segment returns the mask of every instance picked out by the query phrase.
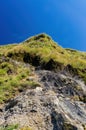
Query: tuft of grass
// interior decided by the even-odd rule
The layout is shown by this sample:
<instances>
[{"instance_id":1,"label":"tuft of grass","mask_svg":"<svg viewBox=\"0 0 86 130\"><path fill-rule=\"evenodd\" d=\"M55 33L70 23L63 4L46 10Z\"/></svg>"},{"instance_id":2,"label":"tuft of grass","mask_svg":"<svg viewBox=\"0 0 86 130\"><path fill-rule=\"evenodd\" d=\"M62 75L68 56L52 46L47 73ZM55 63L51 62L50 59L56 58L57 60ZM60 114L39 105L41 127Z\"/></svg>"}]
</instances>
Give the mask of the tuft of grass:
<instances>
[{"instance_id":1,"label":"tuft of grass","mask_svg":"<svg viewBox=\"0 0 86 130\"><path fill-rule=\"evenodd\" d=\"M21 128L20 129L18 124L15 125L9 125L5 127L0 127L0 130L32 130L32 128L28 126L25 126Z\"/></svg>"},{"instance_id":2,"label":"tuft of grass","mask_svg":"<svg viewBox=\"0 0 86 130\"><path fill-rule=\"evenodd\" d=\"M6 71L2 69L0 69L0 76L4 76L6 73Z\"/></svg>"},{"instance_id":3,"label":"tuft of grass","mask_svg":"<svg viewBox=\"0 0 86 130\"><path fill-rule=\"evenodd\" d=\"M18 124L14 125L12 125L4 127L0 127L0 130L17 130L18 128Z\"/></svg>"}]
</instances>

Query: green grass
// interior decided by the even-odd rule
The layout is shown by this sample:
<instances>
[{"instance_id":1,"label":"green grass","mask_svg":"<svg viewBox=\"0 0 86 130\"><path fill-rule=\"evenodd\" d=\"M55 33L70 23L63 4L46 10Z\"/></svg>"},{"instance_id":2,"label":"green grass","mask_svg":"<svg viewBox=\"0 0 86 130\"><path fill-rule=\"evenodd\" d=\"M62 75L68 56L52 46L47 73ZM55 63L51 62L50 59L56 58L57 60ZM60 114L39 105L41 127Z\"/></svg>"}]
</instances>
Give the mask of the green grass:
<instances>
[{"instance_id":1,"label":"green grass","mask_svg":"<svg viewBox=\"0 0 86 130\"><path fill-rule=\"evenodd\" d=\"M10 61L5 62L7 61L2 61L0 65L0 104L5 102L11 98L13 97L20 92L20 89L24 90L25 89L31 84L30 81L27 81L28 75L29 77L32 73L32 70L30 68L24 67L24 63L20 63L15 65L15 62L13 62L9 60ZM28 85L22 85L26 83Z\"/></svg>"},{"instance_id":2,"label":"green grass","mask_svg":"<svg viewBox=\"0 0 86 130\"><path fill-rule=\"evenodd\" d=\"M0 130L32 130L32 128L28 126L25 126L21 128L20 129L18 124L15 125L11 125L4 127L0 127Z\"/></svg>"},{"instance_id":3,"label":"green grass","mask_svg":"<svg viewBox=\"0 0 86 130\"><path fill-rule=\"evenodd\" d=\"M7 56L14 59L14 60L18 60L19 62L19 60L23 62L28 62L32 64L33 65L38 62L37 66L38 65L47 64L52 58L54 62L55 63L59 63L63 64L64 67L68 65L69 63L74 69L75 67L78 71L78 73L85 81L86 74L86 70L84 74L82 73L84 72L81 71L86 69L86 53L84 52L80 52L76 50L69 49L65 49L60 46L53 41L50 37L45 34L41 34L36 36L29 38L31 39L28 39L22 43L21 43L17 45L13 45L13 48L11 44L10 46L11 46L9 50L9 48L5 49L5 54L6 58Z\"/></svg>"},{"instance_id":4,"label":"green grass","mask_svg":"<svg viewBox=\"0 0 86 130\"><path fill-rule=\"evenodd\" d=\"M4 46L0 46L0 103L2 103L10 98L11 98L20 91L21 91L29 86L32 86L33 88L37 86L37 83L36 83L32 81L27 81L27 77L31 74L31 69L24 66L24 63L29 63L35 66L39 66L39 65L45 68L45 69L49 69L49 68L56 71L63 69L68 65L70 65L72 69L72 73L78 74L83 80L86 84L86 53L84 52L80 52L76 50L69 49L65 49L60 46L51 39L52 38L45 34L39 34L41 35L34 36L28 39L22 43L18 44L12 44ZM18 61L18 63L15 62Z\"/></svg>"},{"instance_id":5,"label":"green grass","mask_svg":"<svg viewBox=\"0 0 86 130\"><path fill-rule=\"evenodd\" d=\"M32 37L31 39L27 40L24 42L18 45L12 47L14 48L10 49L7 49L6 54L5 52L6 56L7 56L11 57L15 59L17 58L19 60L23 61L24 55L26 54L30 55L31 58L34 58L36 56L40 57L40 63L43 62L47 62L51 59L55 60L55 61L63 63L64 65L71 64L73 67L83 69L81 68L85 68L86 64L86 53L84 53L77 51L73 51L69 49L64 49L61 47L57 45L59 44L55 45L57 44L51 39L47 40L44 40L47 39L46 35L44 39L43 38L37 39L39 40L33 40L36 38Z\"/></svg>"},{"instance_id":6,"label":"green grass","mask_svg":"<svg viewBox=\"0 0 86 130\"><path fill-rule=\"evenodd\" d=\"M18 125L9 125L11 126L1 127L0 126L0 130L17 130L18 129Z\"/></svg>"}]
</instances>

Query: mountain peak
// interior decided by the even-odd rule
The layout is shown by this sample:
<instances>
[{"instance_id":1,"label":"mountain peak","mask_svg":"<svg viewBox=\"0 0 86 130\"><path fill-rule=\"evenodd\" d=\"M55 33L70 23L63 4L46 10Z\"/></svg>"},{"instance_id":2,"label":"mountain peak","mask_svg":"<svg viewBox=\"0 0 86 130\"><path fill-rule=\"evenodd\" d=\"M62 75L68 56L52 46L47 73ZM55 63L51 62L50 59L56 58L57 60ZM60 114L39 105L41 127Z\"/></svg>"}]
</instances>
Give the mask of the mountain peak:
<instances>
[{"instance_id":1,"label":"mountain peak","mask_svg":"<svg viewBox=\"0 0 86 130\"><path fill-rule=\"evenodd\" d=\"M0 46L0 126L1 130L8 130L9 128L12 130L19 130L12 126L12 129L10 125L14 125L18 124L20 130L77 130L86 130L86 93L86 54L78 51L69 49L65 49L61 47L54 42L51 37L44 33L32 37L19 44ZM1 105L4 104L4 107ZM6 125L6 129L4 128Z\"/></svg>"},{"instance_id":2,"label":"mountain peak","mask_svg":"<svg viewBox=\"0 0 86 130\"><path fill-rule=\"evenodd\" d=\"M38 41L38 40L41 41L49 41L53 39L48 35L46 33L42 33L37 35L36 35L29 38L25 40L25 42Z\"/></svg>"}]
</instances>

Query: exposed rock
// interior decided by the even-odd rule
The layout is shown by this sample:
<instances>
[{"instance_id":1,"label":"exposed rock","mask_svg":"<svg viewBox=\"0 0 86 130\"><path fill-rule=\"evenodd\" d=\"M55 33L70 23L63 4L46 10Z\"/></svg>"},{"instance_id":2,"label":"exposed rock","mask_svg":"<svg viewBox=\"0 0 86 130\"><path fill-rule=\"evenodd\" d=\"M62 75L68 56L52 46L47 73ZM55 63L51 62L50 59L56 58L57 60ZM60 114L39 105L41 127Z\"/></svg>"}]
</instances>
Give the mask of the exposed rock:
<instances>
[{"instance_id":1,"label":"exposed rock","mask_svg":"<svg viewBox=\"0 0 86 130\"><path fill-rule=\"evenodd\" d=\"M86 104L83 102L73 98L75 97L73 96L83 96L84 90L86 90L86 86L82 87L83 82L78 82L78 79L73 78L75 77L70 77L62 73L58 73L47 71L42 70L37 70L35 73L37 74L38 80L40 83L42 87L37 87L34 89L29 89L23 92L19 95L7 103L3 108L1 112L0 119L0 125L6 126L7 125L16 124L20 124L20 127L28 126L36 130L84 130L84 126L86 125ZM76 87L79 86L79 88Z\"/></svg>"}]
</instances>

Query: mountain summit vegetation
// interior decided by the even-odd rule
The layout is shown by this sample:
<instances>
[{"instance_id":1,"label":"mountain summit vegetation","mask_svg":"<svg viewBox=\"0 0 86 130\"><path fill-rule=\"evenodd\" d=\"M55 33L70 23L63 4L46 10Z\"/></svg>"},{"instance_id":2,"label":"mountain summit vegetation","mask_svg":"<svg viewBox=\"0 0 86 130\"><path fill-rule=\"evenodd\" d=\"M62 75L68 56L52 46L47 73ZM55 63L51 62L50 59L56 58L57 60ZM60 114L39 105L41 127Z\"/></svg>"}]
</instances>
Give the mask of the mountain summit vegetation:
<instances>
[{"instance_id":1,"label":"mountain summit vegetation","mask_svg":"<svg viewBox=\"0 0 86 130\"><path fill-rule=\"evenodd\" d=\"M46 34L43 33L32 37L18 44L12 44L1 46L0 47L0 107L0 115L1 129L7 129L12 128L26 130L32 130L32 129L36 130L86 130L86 117L83 116L86 114L86 112L84 111L86 103L86 52L81 52L73 49L65 48L62 47L58 44L52 40L52 38ZM31 118L31 124L30 126L30 121L23 126L19 124L21 126L15 128L16 124L17 123L21 122L20 119L21 118L21 120L26 120L27 123L28 121L26 115L25 118L26 119L22 119L24 116L23 114L28 110L26 108L30 109L30 105L32 108L32 103L33 105L34 103L37 108L39 107L39 113L33 108L28 114ZM32 119L34 115L29 115L31 113L30 112L35 113L37 113L37 114L34 120ZM46 108L45 112L44 112L46 119L44 119L43 110L41 109L45 109ZM64 114L67 110L71 114L69 115ZM76 123L72 122L75 115L76 117L75 122L76 120ZM21 107L21 111L20 108L18 102L20 102ZM49 121L49 126L44 122L48 122ZM42 106L40 106L41 99L42 100ZM70 110L72 106L74 110L74 111ZM36 102L34 98L36 97L37 101L37 105ZM81 116L83 117L78 116L77 111ZM58 93L59 98L56 99ZM29 102L29 105L28 103L24 104L24 102ZM15 106L19 107L19 108L15 109ZM61 105L56 105L58 104L59 101ZM3 120L1 115L4 115ZM44 96L46 97L42 99L43 95ZM77 104L82 102L82 107L81 104ZM80 110L83 112L82 113L78 111ZM39 91L41 95L41 97L40 98ZM22 103L24 106L26 107L22 107ZM56 111L53 109L59 109ZM42 115L40 117L40 115L42 111ZM17 120L16 116L17 114L18 118ZM7 115L10 118L6 118ZM35 119L36 123L33 123ZM80 128L80 129L78 127L78 123ZM9 125L13 125L14 126L9 126ZM67 101L69 98L69 102ZM15 116L15 112L16 110L16 114ZM63 113L62 115L62 111L64 111ZM72 112L74 115L74 116L73 117ZM46 124L44 126L43 123ZM28 92L28 94L25 93ZM35 95L35 97L32 96ZM60 110L61 107L62 110ZM20 111L20 116L19 114ZM16 120L13 119L15 118ZM76 108L77 105L77 109Z\"/></svg>"},{"instance_id":2,"label":"mountain summit vegetation","mask_svg":"<svg viewBox=\"0 0 86 130\"><path fill-rule=\"evenodd\" d=\"M29 63L35 67L42 66L40 67L48 70L60 71L65 68L69 68L69 71L73 71L74 76L76 74L81 77L84 81L86 84L86 52L81 52L76 50L70 49L69 48L65 49L60 46L51 39L51 37L45 34L40 34L35 36L34 36L30 38L19 44L11 44L3 46L0 46L0 59L2 60L4 56L4 58L10 60L12 59L13 60L19 61L23 63ZM1 65L2 67L2 64Z\"/></svg>"}]
</instances>

